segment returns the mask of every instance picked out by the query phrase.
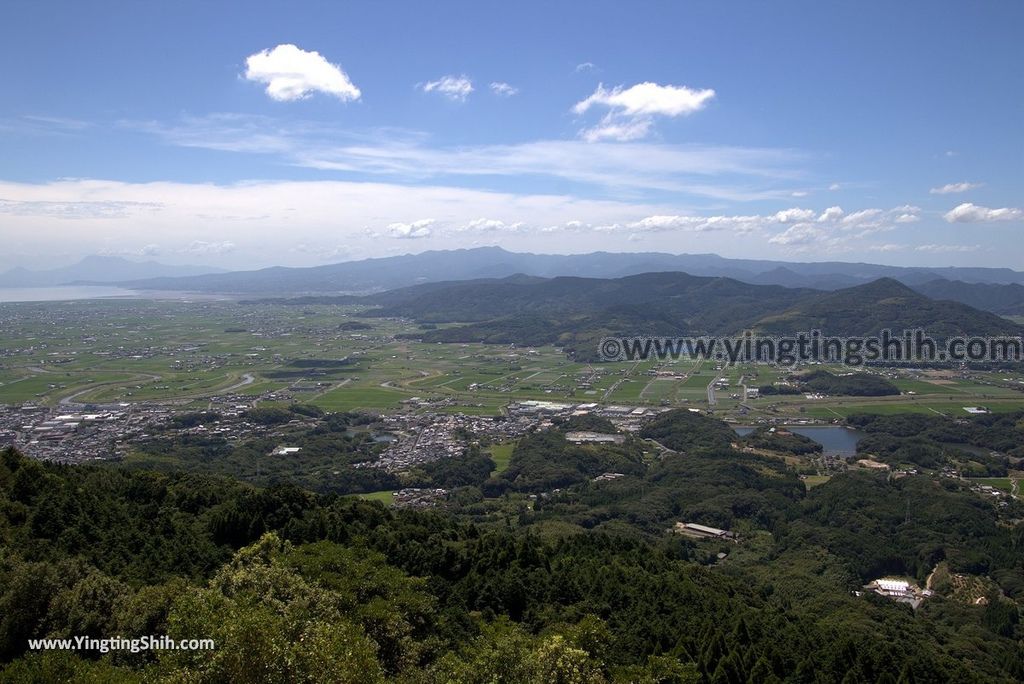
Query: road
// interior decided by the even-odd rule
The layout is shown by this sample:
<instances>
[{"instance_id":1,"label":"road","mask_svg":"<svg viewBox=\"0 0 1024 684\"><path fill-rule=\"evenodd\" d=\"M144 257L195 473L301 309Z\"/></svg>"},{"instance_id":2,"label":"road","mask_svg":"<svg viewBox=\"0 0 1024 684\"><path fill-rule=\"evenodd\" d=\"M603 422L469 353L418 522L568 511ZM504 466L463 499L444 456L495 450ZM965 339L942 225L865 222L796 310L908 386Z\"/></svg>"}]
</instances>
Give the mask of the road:
<instances>
[{"instance_id":1,"label":"road","mask_svg":"<svg viewBox=\"0 0 1024 684\"><path fill-rule=\"evenodd\" d=\"M717 403L717 399L715 395L714 385L721 375L720 371L714 375L709 383L707 387L707 391L708 401L709 407L714 407Z\"/></svg>"}]
</instances>

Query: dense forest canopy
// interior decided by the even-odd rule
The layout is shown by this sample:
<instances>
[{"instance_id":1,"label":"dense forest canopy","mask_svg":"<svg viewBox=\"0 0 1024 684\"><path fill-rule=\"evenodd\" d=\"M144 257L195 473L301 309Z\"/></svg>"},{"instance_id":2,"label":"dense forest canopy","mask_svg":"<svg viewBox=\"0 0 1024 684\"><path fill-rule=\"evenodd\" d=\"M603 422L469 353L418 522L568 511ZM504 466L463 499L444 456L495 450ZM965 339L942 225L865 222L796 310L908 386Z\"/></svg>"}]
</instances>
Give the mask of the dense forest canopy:
<instances>
[{"instance_id":1,"label":"dense forest canopy","mask_svg":"<svg viewBox=\"0 0 1024 684\"><path fill-rule=\"evenodd\" d=\"M0 465L0 648L4 680L95 679L169 681L245 681L258 671L261 681L537 682L1014 681L1024 677L1018 604L1024 593L1024 526L1004 524L989 503L956 482L849 473L807 492L782 459L735 451L736 435L722 422L688 411L667 412L621 444L577 445L565 440L566 428L608 426L566 423L522 438L505 472L492 476L493 462L479 450L468 454L465 471L484 486L539 493L533 508L498 523L475 524L459 513L388 510L378 504L281 484L261 489L213 474L40 464L7 449ZM215 652L160 651L132 655L27 651L28 639L49 635L136 636L153 633L216 639ZM936 597L916 610L872 595L854 596L863 584L882 575L906 576L922 583L939 566L946 577L987 577L986 602L972 604ZM710 545L663 532L681 518L741 531L740 544ZM987 418L970 431L974 442L991 443L1017 423ZM898 421L855 419L871 435L899 432ZM621 479L595 484L590 477L611 468L625 472ZM643 440L655 440L671 451L655 459ZM737 559L722 566L715 551Z\"/></svg>"}]
</instances>

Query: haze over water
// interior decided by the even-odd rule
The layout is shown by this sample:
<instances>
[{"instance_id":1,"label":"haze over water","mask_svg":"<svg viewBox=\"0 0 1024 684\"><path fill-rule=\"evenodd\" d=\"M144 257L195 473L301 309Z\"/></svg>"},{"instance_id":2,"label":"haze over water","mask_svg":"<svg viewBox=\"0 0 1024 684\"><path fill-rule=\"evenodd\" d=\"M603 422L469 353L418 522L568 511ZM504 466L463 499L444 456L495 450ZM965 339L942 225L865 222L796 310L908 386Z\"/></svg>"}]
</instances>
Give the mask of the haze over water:
<instances>
[{"instance_id":1,"label":"haze over water","mask_svg":"<svg viewBox=\"0 0 1024 684\"><path fill-rule=\"evenodd\" d=\"M136 291L116 287L104 286L60 286L56 287L0 288L0 303L21 302L66 301L118 297L130 297L138 295Z\"/></svg>"}]
</instances>

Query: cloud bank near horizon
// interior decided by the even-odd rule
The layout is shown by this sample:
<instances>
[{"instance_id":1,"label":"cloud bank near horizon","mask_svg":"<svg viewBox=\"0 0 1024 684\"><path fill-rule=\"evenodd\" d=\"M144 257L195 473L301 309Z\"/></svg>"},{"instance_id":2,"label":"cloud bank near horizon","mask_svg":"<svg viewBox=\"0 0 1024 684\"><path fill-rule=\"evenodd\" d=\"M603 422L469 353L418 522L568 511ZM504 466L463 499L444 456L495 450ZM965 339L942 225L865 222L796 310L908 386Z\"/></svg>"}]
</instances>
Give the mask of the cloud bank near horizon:
<instances>
[{"instance_id":1,"label":"cloud bank near horizon","mask_svg":"<svg viewBox=\"0 0 1024 684\"><path fill-rule=\"evenodd\" d=\"M8 254L48 253L54 256L95 253L158 256L180 261L187 256L236 268L273 265L306 265L325 261L404 253L414 241L419 249L441 249L496 244L515 250L569 252L592 247L594 239L611 237L631 251L715 252L738 257L754 245L761 254L780 258L811 253L834 256L876 252L948 254L977 249L956 240L948 244L928 242L928 249L891 239L917 229L925 212L915 205L847 210L835 205L817 209L795 207L770 213L733 214L696 212L665 204L585 199L569 195L517 194L446 187L339 181L251 181L224 185L168 182L140 183L79 179L40 184L0 183L0 218L18 228ZM946 221L1020 221L1022 211L960 205L946 214Z\"/></svg>"}]
</instances>

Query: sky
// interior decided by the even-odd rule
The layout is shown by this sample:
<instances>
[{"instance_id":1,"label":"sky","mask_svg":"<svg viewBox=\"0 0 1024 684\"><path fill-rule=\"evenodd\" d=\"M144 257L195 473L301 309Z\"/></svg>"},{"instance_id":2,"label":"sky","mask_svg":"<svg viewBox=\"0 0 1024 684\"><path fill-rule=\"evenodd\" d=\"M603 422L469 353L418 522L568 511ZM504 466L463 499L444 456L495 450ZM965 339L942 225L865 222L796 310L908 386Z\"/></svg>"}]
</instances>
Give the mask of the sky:
<instances>
[{"instance_id":1,"label":"sky","mask_svg":"<svg viewBox=\"0 0 1024 684\"><path fill-rule=\"evenodd\" d=\"M832 260L914 265L1024 266L1024 3L1013 1L876 1L466 2L36 2L6 2L0 33L0 267L53 268L92 253L239 269L276 265L303 266L423 251L493 245L530 252L651 251L810 261Z\"/></svg>"}]
</instances>

